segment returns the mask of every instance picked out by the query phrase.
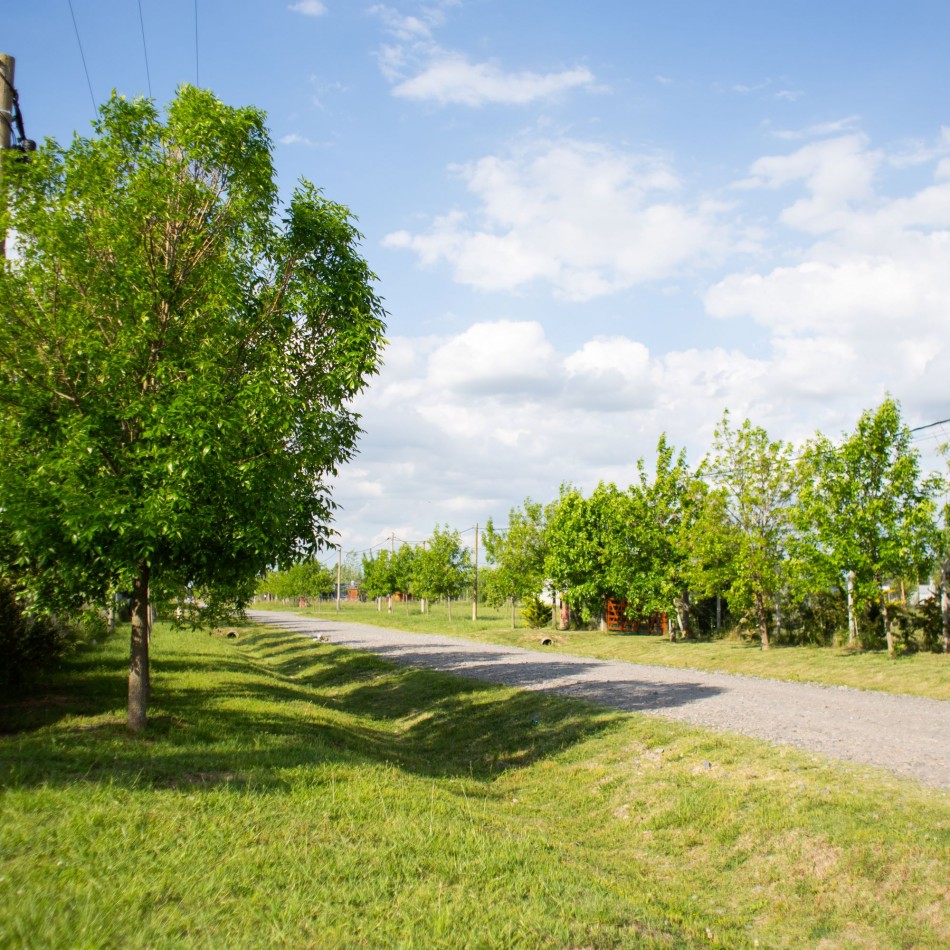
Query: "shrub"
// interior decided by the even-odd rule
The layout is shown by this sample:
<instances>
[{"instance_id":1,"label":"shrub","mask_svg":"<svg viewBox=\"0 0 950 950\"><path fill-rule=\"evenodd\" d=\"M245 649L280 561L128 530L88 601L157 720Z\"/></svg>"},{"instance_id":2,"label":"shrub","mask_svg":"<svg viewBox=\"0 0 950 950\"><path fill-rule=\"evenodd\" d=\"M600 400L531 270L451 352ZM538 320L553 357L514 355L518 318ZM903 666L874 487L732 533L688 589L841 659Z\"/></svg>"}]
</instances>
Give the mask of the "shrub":
<instances>
[{"instance_id":1,"label":"shrub","mask_svg":"<svg viewBox=\"0 0 950 950\"><path fill-rule=\"evenodd\" d=\"M552 606L544 603L537 595L535 595L526 599L521 610L521 615L528 627L535 628L542 628L550 624L552 617Z\"/></svg>"},{"instance_id":2,"label":"shrub","mask_svg":"<svg viewBox=\"0 0 950 950\"><path fill-rule=\"evenodd\" d=\"M59 659L68 644L67 631L51 618L24 616L13 592L9 585L0 580L0 683L7 687L18 686Z\"/></svg>"}]
</instances>

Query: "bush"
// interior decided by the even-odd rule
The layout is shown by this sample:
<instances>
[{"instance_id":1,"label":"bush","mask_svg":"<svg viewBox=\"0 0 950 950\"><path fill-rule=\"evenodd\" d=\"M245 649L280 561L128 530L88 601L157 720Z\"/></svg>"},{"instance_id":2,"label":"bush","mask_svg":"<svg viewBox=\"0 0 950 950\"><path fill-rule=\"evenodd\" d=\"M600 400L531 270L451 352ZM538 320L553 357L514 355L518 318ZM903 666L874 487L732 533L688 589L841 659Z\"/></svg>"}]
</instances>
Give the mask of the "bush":
<instances>
[{"instance_id":1,"label":"bush","mask_svg":"<svg viewBox=\"0 0 950 950\"><path fill-rule=\"evenodd\" d=\"M828 591L808 595L802 603L789 604L783 612L783 630L780 642L800 646L827 646L847 636L847 606L845 598L840 592Z\"/></svg>"},{"instance_id":2,"label":"bush","mask_svg":"<svg viewBox=\"0 0 950 950\"><path fill-rule=\"evenodd\" d=\"M542 628L547 626L551 623L552 615L552 609L551 605L546 604L536 595L527 599L524 603L521 610L521 615L528 627L535 628Z\"/></svg>"},{"instance_id":3,"label":"bush","mask_svg":"<svg viewBox=\"0 0 950 950\"><path fill-rule=\"evenodd\" d=\"M52 618L24 616L12 590L6 583L0 581L0 683L8 687L18 686L37 673L55 663L65 651L69 641L68 632Z\"/></svg>"}]
</instances>

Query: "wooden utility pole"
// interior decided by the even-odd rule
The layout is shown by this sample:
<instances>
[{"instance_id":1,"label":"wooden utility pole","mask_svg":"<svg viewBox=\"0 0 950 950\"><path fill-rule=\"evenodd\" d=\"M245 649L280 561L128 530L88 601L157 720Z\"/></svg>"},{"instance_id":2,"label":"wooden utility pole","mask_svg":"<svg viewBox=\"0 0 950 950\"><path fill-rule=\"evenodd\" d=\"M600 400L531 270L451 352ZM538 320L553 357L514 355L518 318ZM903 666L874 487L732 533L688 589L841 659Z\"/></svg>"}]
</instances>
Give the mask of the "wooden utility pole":
<instances>
[{"instance_id":1,"label":"wooden utility pole","mask_svg":"<svg viewBox=\"0 0 950 950\"><path fill-rule=\"evenodd\" d=\"M390 571L392 568L392 563L394 556L394 532L391 531L390 542ZM393 615L394 611L393 597L395 597L391 591L388 596L388 613Z\"/></svg>"},{"instance_id":2,"label":"wooden utility pole","mask_svg":"<svg viewBox=\"0 0 950 950\"><path fill-rule=\"evenodd\" d=\"M5 150L10 148L12 140L14 91L14 80L15 58L7 54L0 53L0 148Z\"/></svg>"},{"instance_id":3,"label":"wooden utility pole","mask_svg":"<svg viewBox=\"0 0 950 950\"><path fill-rule=\"evenodd\" d=\"M14 76L15 62L14 57L7 54L0 53L0 152L4 152L11 147L13 124L14 87ZM0 234L0 260L4 260L6 256L6 232ZM0 174L2 174L2 165L0 165Z\"/></svg>"},{"instance_id":4,"label":"wooden utility pole","mask_svg":"<svg viewBox=\"0 0 950 950\"><path fill-rule=\"evenodd\" d=\"M478 523L475 524L474 559L473 590L472 615L472 620L477 621L478 617L477 613L478 597L478 551L479 529Z\"/></svg>"}]
</instances>

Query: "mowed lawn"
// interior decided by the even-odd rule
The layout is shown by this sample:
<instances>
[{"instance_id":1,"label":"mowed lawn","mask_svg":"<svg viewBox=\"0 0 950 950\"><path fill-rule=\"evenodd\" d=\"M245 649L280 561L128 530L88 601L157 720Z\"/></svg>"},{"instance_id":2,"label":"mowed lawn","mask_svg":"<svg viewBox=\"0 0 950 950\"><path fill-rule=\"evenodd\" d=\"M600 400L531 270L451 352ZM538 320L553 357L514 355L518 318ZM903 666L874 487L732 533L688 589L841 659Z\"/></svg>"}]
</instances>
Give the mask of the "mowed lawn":
<instances>
[{"instance_id":1,"label":"mowed lawn","mask_svg":"<svg viewBox=\"0 0 950 950\"><path fill-rule=\"evenodd\" d=\"M763 652L758 641L693 639L670 642L660 636L586 630L556 631L527 629L520 625L512 631L509 611L480 607L477 621L471 620L471 604L454 604L450 621L444 604L433 605L428 614L421 614L418 604L398 604L390 616L385 607L379 612L373 603L343 603L338 613L333 602L320 603L302 610L263 602L254 605L256 609L289 609L306 616L373 624L422 633L436 633L513 646L539 648L542 638L551 637L553 642L543 649L613 660L744 674L764 677L882 691L950 700L950 656L926 652L888 657L886 651L856 651L845 648L778 646Z\"/></svg>"},{"instance_id":2,"label":"mowed lawn","mask_svg":"<svg viewBox=\"0 0 950 950\"><path fill-rule=\"evenodd\" d=\"M806 754L562 699L391 666L381 660L269 629L241 628L235 638L158 628L153 636L154 684L151 725L144 737L129 737L123 725L126 633L79 653L36 697L0 708L0 946L47 947L812 947L944 947L950 944L950 795L867 770L830 764Z\"/></svg>"}]
</instances>

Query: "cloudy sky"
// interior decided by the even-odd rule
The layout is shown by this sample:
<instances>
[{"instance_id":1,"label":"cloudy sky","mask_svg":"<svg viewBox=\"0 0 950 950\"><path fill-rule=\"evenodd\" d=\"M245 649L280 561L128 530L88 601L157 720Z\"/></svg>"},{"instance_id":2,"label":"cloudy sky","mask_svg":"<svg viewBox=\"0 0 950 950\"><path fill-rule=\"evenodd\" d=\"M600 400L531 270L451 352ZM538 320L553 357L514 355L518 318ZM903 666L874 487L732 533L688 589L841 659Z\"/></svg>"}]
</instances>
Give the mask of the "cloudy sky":
<instances>
[{"instance_id":1,"label":"cloudy sky","mask_svg":"<svg viewBox=\"0 0 950 950\"><path fill-rule=\"evenodd\" d=\"M94 107L113 89L167 101L180 81L199 82L235 106L252 103L267 110L283 191L305 176L355 212L390 315L385 368L360 401L366 432L359 457L339 474L337 524L345 551L359 551L390 537L421 541L437 522L461 529L501 517L527 496L548 502L566 480L590 491L601 478L629 484L638 456L650 457L661 432L698 461L724 408L794 442L819 430L836 437L890 392L915 428L950 418L950 165L950 4L943 0L722 0L444 0L377 3L356 0L40 0L5 11L4 50L17 58L16 77L29 137L65 139L88 130ZM929 465L950 426L935 426L917 436Z\"/></svg>"}]
</instances>

